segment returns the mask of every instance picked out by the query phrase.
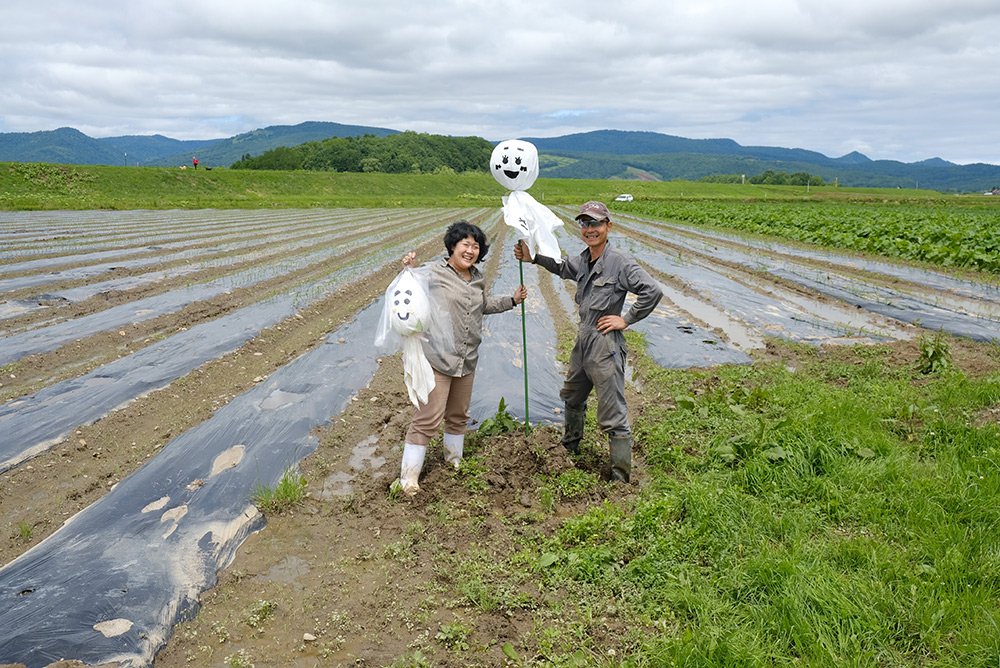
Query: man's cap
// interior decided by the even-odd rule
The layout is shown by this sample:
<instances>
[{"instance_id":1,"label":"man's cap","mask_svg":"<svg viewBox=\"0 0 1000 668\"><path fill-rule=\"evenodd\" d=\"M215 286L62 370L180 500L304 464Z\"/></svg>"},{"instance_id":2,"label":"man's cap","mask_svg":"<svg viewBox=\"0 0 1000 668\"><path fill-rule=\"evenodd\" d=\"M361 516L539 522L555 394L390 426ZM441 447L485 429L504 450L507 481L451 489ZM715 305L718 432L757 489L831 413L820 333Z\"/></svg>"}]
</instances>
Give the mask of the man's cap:
<instances>
[{"instance_id":1,"label":"man's cap","mask_svg":"<svg viewBox=\"0 0 1000 668\"><path fill-rule=\"evenodd\" d=\"M583 217L589 217L598 220L610 220L610 213L606 205L598 201L589 201L581 206L580 212L576 219L577 220Z\"/></svg>"}]
</instances>

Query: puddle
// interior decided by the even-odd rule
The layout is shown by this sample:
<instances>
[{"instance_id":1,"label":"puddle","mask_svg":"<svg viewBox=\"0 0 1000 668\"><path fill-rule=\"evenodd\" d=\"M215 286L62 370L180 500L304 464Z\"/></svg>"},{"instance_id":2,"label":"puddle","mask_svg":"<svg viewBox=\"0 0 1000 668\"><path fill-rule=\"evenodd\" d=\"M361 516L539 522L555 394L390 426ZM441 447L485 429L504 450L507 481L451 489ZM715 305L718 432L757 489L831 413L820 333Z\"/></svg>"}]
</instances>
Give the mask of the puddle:
<instances>
[{"instance_id":1,"label":"puddle","mask_svg":"<svg viewBox=\"0 0 1000 668\"><path fill-rule=\"evenodd\" d=\"M352 451L352 455L349 461L349 467L354 470L362 470L366 468L375 469L379 469L387 460L383 457L377 456L374 454L377 448L376 444L378 440L378 436L373 434L363 441L357 444Z\"/></svg>"},{"instance_id":2,"label":"puddle","mask_svg":"<svg viewBox=\"0 0 1000 668\"><path fill-rule=\"evenodd\" d=\"M291 555L269 570L267 574L255 576L255 580L274 581L278 581L287 583L292 585L297 589L303 588L297 581L298 577L309 573L309 568L307 562L299 556Z\"/></svg>"},{"instance_id":3,"label":"puddle","mask_svg":"<svg viewBox=\"0 0 1000 668\"><path fill-rule=\"evenodd\" d=\"M305 395L284 391L279 389L274 391L259 404L260 409L265 411L285 408L301 401L305 398Z\"/></svg>"},{"instance_id":4,"label":"puddle","mask_svg":"<svg viewBox=\"0 0 1000 668\"><path fill-rule=\"evenodd\" d=\"M329 500L336 497L342 497L350 495L353 491L353 487L350 483L354 480L355 476L346 472L340 471L327 476L323 483L323 489L319 492L318 497L323 500Z\"/></svg>"},{"instance_id":5,"label":"puddle","mask_svg":"<svg viewBox=\"0 0 1000 668\"><path fill-rule=\"evenodd\" d=\"M383 476L384 472L378 471L386 462L386 458L376 455L378 436L373 434L369 436L354 446L348 462L348 469L353 472L339 471L327 476L324 480L322 489L317 496L325 501L337 497L344 497L353 493L354 489L352 483L356 477L356 472L368 469L374 471L373 477L377 478Z\"/></svg>"}]
</instances>

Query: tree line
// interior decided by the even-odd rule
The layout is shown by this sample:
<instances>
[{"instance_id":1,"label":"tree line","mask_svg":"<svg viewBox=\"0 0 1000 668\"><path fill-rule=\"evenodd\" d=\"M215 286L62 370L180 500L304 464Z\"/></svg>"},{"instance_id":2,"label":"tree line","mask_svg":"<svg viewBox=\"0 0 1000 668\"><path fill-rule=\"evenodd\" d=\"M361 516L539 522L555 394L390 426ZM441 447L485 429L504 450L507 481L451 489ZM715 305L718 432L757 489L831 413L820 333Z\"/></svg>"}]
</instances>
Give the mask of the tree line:
<instances>
[{"instance_id":1,"label":"tree line","mask_svg":"<svg viewBox=\"0 0 1000 668\"><path fill-rule=\"evenodd\" d=\"M791 174L767 170L762 173L754 175L748 178L740 174L724 174L705 176L698 180L702 182L715 183L740 183L747 182L757 185L763 185L822 186L827 184L825 180L819 176L813 175L806 172L798 172Z\"/></svg>"},{"instance_id":2,"label":"tree line","mask_svg":"<svg viewBox=\"0 0 1000 668\"><path fill-rule=\"evenodd\" d=\"M233 169L333 171L342 172L421 173L488 171L490 157L494 147L490 142L478 137L453 137L412 132L411 131L380 137L370 134L352 137L336 137L289 147L278 147L256 156L246 154L232 165Z\"/></svg>"}]
</instances>

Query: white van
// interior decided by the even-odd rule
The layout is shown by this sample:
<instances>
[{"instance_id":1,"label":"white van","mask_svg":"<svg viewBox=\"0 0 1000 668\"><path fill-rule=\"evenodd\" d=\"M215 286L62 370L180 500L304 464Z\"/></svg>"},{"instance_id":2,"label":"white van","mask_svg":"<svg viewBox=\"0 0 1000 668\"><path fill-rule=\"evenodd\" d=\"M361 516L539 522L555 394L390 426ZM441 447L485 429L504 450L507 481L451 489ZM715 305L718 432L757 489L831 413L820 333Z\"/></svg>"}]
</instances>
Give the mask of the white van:
<instances>
[{"instance_id":1,"label":"white van","mask_svg":"<svg viewBox=\"0 0 1000 668\"><path fill-rule=\"evenodd\" d=\"M619 201L628 202L633 201L633 196L630 194L622 194L615 198L615 201Z\"/></svg>"}]
</instances>

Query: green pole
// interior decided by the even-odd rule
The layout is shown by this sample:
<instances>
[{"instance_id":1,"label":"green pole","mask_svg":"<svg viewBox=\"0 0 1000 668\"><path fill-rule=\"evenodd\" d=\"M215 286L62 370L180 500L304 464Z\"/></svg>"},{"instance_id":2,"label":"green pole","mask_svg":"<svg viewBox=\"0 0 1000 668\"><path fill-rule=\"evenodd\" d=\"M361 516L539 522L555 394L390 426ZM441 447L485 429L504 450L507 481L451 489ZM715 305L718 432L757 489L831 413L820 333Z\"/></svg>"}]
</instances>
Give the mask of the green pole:
<instances>
[{"instance_id":1,"label":"green pole","mask_svg":"<svg viewBox=\"0 0 1000 668\"><path fill-rule=\"evenodd\" d=\"M526 330L525 317L525 303L523 299L521 303L522 327L522 351L524 378L525 412L526 422L526 435L530 435L530 424L528 406L528 385L527 362ZM518 262L519 268L520 284L524 286L523 269L523 262Z\"/></svg>"}]
</instances>

